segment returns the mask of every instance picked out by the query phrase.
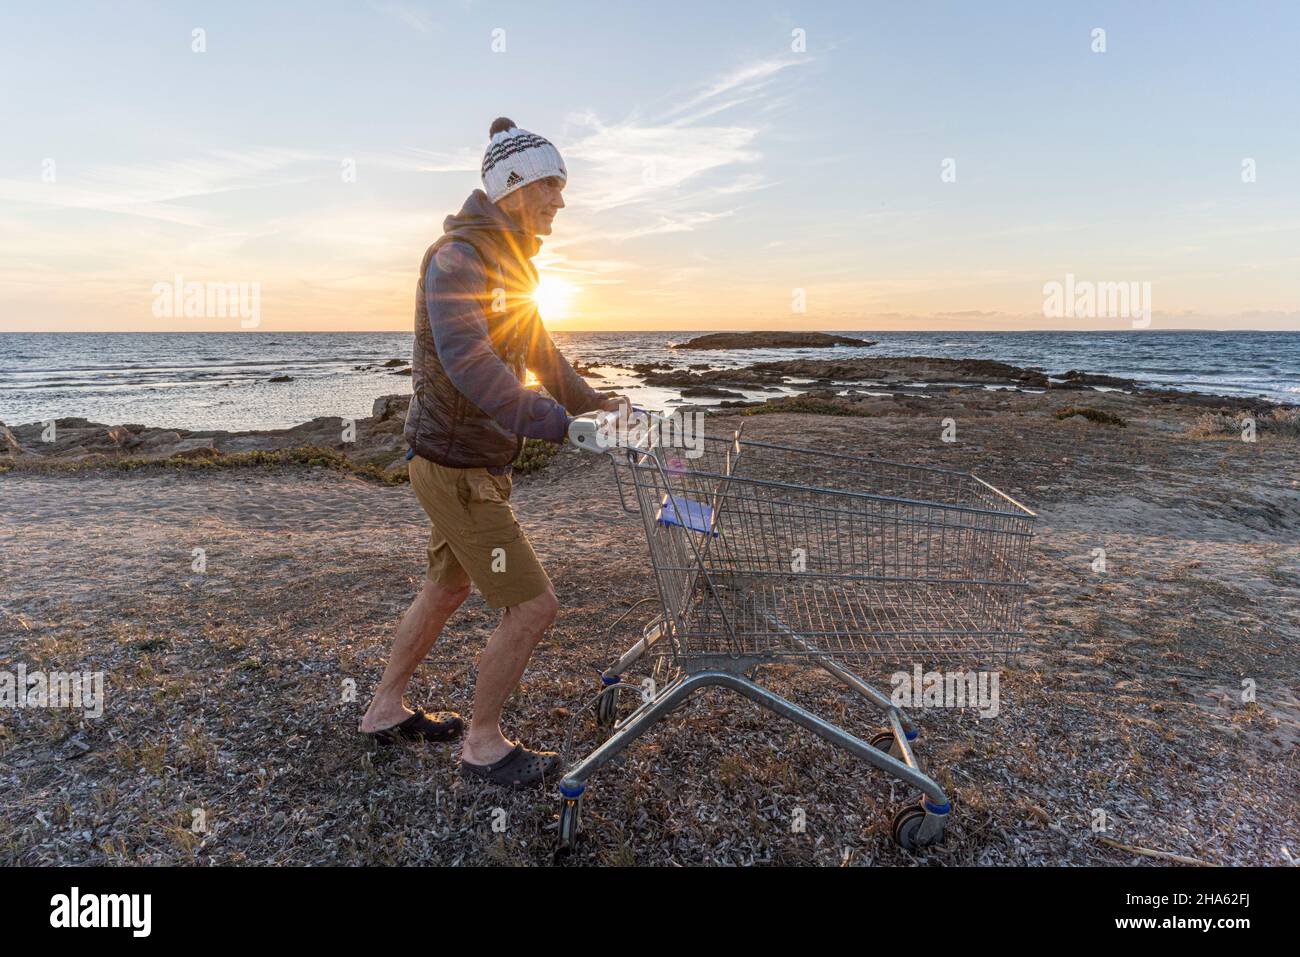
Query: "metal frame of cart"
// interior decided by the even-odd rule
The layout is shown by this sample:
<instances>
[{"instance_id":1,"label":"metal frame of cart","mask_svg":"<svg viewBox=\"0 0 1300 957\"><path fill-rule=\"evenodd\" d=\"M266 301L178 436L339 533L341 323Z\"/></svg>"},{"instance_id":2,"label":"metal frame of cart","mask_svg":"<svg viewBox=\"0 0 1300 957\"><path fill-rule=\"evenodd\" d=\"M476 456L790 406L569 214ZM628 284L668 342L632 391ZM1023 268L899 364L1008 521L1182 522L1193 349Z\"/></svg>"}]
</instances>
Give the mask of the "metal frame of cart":
<instances>
[{"instance_id":1,"label":"metal frame of cart","mask_svg":"<svg viewBox=\"0 0 1300 957\"><path fill-rule=\"evenodd\" d=\"M645 417L639 429L611 442L612 418L600 412L574 420L569 437L573 445L610 456L624 510L641 514L661 609L636 643L603 672L597 720L613 732L599 747L567 769L561 781L560 839L565 847L576 841L582 794L591 775L702 687L726 687L921 791L921 799L896 813L891 831L898 844L911 851L940 841L951 807L948 795L919 765L913 747L919 731L905 711L847 667L877 659L985 657L1016 652L1025 588L1023 571L1035 513L968 472L891 462L855 455L741 440L739 430L727 438L704 437L698 449L659 444L658 417ZM815 666L827 672L884 713L887 729L865 741L758 684L755 669L779 661ZM627 671L647 658L667 677L664 687L621 720L615 702Z\"/></svg>"}]
</instances>

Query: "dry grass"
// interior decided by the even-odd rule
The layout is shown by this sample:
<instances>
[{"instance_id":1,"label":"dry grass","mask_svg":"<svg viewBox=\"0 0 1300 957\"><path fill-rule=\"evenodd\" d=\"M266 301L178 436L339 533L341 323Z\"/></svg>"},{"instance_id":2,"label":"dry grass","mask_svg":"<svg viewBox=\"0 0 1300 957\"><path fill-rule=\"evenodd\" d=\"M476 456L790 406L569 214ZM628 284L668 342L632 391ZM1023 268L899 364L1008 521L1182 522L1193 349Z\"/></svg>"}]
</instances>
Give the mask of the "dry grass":
<instances>
[{"instance_id":1,"label":"dry grass","mask_svg":"<svg viewBox=\"0 0 1300 957\"><path fill-rule=\"evenodd\" d=\"M1285 437L1300 438L1300 407L1282 407L1256 416L1245 413L1207 412L1197 417L1190 427L1190 434L1202 437L1214 437L1226 435L1241 436L1246 430L1249 422L1254 421L1255 432L1266 432Z\"/></svg>"},{"instance_id":2,"label":"dry grass","mask_svg":"<svg viewBox=\"0 0 1300 957\"><path fill-rule=\"evenodd\" d=\"M585 842L566 864L1160 864L1097 841L1090 828L1096 809L1105 810L1115 840L1217 863L1278 863L1298 850L1296 736L1300 704L1300 491L1285 484L1299 448L1275 431L1257 444L1194 441L1183 432L1194 411L1125 409L1130 428L1070 434L1036 406L972 408L968 394L951 413L940 399L921 412L863 419L765 414L744 426L755 437L972 469L1041 513L1030 568L1026 653L1001 671L1001 717L982 721L971 712L922 715L921 760L952 788L955 808L945 844L920 857L897 850L888 836L889 814L912 795L859 762L741 700L706 692L593 778L584 805ZM0 650L32 668L104 670L109 694L102 719L37 708L0 712L0 864L549 864L554 863L555 787L513 793L460 780L453 748L408 746L374 752L354 729L385 660L394 625L419 585L426 526L412 495L339 468L280 463L261 467L6 474L0 484L8 508L0 528L5 593L0 604ZM603 625L652 589L638 517L621 513L609 467L566 451L516 484L517 511L553 579L564 608L507 709L507 732L534 746L557 746L573 720L576 752L599 741L585 705L597 690L593 664L629 642L643 620L636 614L612 637ZM410 689L412 702L468 710L478 653L497 618L474 595L458 614ZM764 680L784 695L866 737L881 727L878 716L820 673L784 665L765 669ZM937 419L956 414L961 442L940 445ZM881 686L898 663L879 661L866 674ZM207 573L189 571L193 547L207 549ZM1106 548L1108 571L1094 572L1092 551ZM797 808L807 815L805 833L790 829ZM1254 683L1255 701L1242 700L1243 680Z\"/></svg>"}]
</instances>

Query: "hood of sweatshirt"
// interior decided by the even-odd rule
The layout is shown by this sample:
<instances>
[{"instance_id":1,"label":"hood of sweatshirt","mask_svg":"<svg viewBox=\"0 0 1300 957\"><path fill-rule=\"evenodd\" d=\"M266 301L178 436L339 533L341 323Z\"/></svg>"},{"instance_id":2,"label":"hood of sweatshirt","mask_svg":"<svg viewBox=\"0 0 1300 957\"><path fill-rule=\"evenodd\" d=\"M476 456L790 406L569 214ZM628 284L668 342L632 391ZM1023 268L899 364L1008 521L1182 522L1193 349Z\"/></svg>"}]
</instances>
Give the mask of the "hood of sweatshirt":
<instances>
[{"instance_id":1,"label":"hood of sweatshirt","mask_svg":"<svg viewBox=\"0 0 1300 957\"><path fill-rule=\"evenodd\" d=\"M530 261L540 249L541 243L539 239L524 232L507 213L491 201L482 189L474 189L458 213L448 216L444 221L444 233L470 242L479 249L486 245L496 249L503 257L508 254L527 273L534 273Z\"/></svg>"}]
</instances>

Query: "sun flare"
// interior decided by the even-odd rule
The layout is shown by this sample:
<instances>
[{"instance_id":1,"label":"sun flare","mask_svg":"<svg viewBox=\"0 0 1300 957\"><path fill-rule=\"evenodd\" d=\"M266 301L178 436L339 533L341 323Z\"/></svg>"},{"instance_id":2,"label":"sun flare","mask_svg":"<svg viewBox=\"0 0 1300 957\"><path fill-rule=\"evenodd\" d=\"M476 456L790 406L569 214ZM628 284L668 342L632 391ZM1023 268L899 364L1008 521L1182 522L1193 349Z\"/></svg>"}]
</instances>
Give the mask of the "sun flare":
<instances>
[{"instance_id":1,"label":"sun flare","mask_svg":"<svg viewBox=\"0 0 1300 957\"><path fill-rule=\"evenodd\" d=\"M543 274L534 290L533 297L543 320L568 318L570 306L578 291L577 287L571 282L553 275Z\"/></svg>"}]
</instances>

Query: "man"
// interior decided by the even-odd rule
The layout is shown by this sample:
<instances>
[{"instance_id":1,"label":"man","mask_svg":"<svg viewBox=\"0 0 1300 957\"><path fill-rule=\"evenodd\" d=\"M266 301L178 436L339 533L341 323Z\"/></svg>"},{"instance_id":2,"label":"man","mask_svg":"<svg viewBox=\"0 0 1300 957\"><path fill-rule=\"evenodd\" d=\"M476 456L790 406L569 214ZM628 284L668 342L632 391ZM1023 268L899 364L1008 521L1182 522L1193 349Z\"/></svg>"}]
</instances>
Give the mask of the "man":
<instances>
[{"instance_id":1,"label":"man","mask_svg":"<svg viewBox=\"0 0 1300 957\"><path fill-rule=\"evenodd\" d=\"M481 170L484 190L474 190L459 213L444 220L444 235L424 253L417 290L412 398L405 425L411 484L432 525L426 584L399 624L391 657L360 728L381 742L401 740L447 741L459 736L465 727L458 714L408 709L402 698L410 678L474 583L489 606L505 612L480 657L471 719L462 749L461 770L499 784L527 785L558 769L559 755L531 750L507 740L500 730L501 707L517 685L532 652L559 610L553 587L510 508L511 467L526 437L562 443L572 416L597 409L617 410L630 403L623 397L606 398L588 386L556 348L542 324L532 297L538 276L531 262L563 204L567 170L552 143L500 117L493 123ZM558 403L523 387L526 370L530 368Z\"/></svg>"}]
</instances>

